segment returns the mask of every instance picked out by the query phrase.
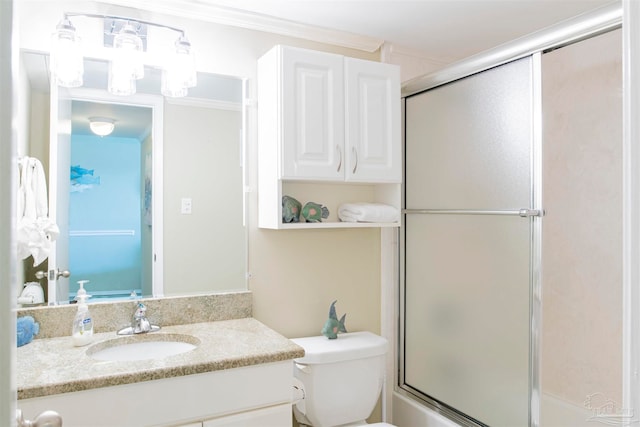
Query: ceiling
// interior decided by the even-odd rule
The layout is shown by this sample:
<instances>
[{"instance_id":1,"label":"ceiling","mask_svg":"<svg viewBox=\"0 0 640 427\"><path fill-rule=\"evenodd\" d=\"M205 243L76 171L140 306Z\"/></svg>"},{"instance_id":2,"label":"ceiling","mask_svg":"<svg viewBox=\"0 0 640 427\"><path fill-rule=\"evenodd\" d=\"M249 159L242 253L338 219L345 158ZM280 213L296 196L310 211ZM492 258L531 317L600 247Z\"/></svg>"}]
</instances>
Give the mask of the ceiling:
<instances>
[{"instance_id":1,"label":"ceiling","mask_svg":"<svg viewBox=\"0 0 640 427\"><path fill-rule=\"evenodd\" d=\"M252 12L310 25L353 33L379 39L392 44L396 48L419 55L440 64L445 64L494 47L577 15L611 3L611 0L371 0L194 0L195 3L204 3Z\"/></svg>"}]
</instances>

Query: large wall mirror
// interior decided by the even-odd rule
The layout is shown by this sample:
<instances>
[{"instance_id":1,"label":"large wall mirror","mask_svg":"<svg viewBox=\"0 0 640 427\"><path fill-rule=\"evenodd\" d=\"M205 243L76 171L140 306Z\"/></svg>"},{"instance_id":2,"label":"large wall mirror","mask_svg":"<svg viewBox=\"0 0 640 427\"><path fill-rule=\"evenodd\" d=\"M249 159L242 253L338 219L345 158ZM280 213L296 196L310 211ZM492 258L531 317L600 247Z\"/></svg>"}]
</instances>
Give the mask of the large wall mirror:
<instances>
[{"instance_id":1,"label":"large wall mirror","mask_svg":"<svg viewBox=\"0 0 640 427\"><path fill-rule=\"evenodd\" d=\"M117 299L144 296L172 296L246 290L247 248L243 178L246 172L243 167L243 79L198 72L198 84L185 98L165 99L160 95L160 71L146 67L144 79L138 81L137 94L132 96L112 96L106 92L108 65L103 60L85 59L84 88L67 90L49 87L47 68L48 56L41 53L23 51L20 56L30 88L30 136L25 155L41 159L49 179L49 201L61 231L53 256L36 267L30 257L23 262L25 282L36 281L35 272L44 271L48 277L40 280L50 303L64 303L74 299L78 280L88 280L87 290L97 299ZM98 136L90 130L90 118L103 117L114 121L114 130L108 136ZM68 270L72 275L47 282L57 270ZM44 117L50 117L52 135L42 131Z\"/></svg>"}]
</instances>

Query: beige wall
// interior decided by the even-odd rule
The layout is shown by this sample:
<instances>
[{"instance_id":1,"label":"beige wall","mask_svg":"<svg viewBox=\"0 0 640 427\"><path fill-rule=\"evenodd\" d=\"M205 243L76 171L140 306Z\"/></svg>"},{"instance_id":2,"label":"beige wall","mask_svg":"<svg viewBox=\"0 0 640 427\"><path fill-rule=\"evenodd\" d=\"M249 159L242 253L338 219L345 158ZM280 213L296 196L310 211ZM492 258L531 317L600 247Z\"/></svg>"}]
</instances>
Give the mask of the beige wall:
<instances>
[{"instance_id":1,"label":"beige wall","mask_svg":"<svg viewBox=\"0 0 640 427\"><path fill-rule=\"evenodd\" d=\"M246 255L246 236L242 215L242 170L240 166L240 143L241 113L236 111L177 105L165 102L163 154L164 160L164 294L168 296L245 289ZM181 198L190 198L192 202L192 214L181 214Z\"/></svg>"},{"instance_id":2,"label":"beige wall","mask_svg":"<svg viewBox=\"0 0 640 427\"><path fill-rule=\"evenodd\" d=\"M588 412L610 399L622 406L622 142L621 35L620 30L543 54L543 121L544 125L543 160L543 203L546 213L543 222L543 277L542 392ZM550 408L543 406L543 418L547 417L545 425L558 425L558 419L549 416ZM595 396L592 408L585 402L590 396ZM580 424L589 425L583 416Z\"/></svg>"},{"instance_id":3,"label":"beige wall","mask_svg":"<svg viewBox=\"0 0 640 427\"><path fill-rule=\"evenodd\" d=\"M329 304L336 298L339 313L347 312L347 329L352 330L371 330L378 333L380 326L380 271L379 229L362 230L270 231L257 229L257 174L255 120L256 111L254 107L249 113L250 124L248 153L249 159L249 185L252 191L248 196L249 219L249 268L253 277L249 282L249 287L254 293L254 316L276 330L289 337L318 334L327 316ZM249 79L250 95L255 97L256 60L265 52L278 43L333 52L366 59L378 60L379 52L367 53L284 36L166 16L86 1L66 2L29 1L21 3L21 15L29 18L21 20L21 46L35 50L47 50L49 36L64 11L109 13L170 24L184 29L197 52L198 66L201 71L240 76ZM209 239L192 240L180 248L184 255L186 247L193 254L205 252L218 243ZM199 280L206 281L207 262L191 263ZM170 289L177 280L184 284L184 279L167 270L164 289ZM170 240L165 235L165 257L177 256L170 247ZM73 21L77 28L86 27L80 17ZM168 176L179 174L182 169L177 166ZM171 152L165 148L165 159L170 158ZM175 230L168 233L175 236L180 234ZM169 185L170 178L165 178L165 186ZM181 151L176 145L174 155ZM167 211L167 221L172 213ZM38 27L43 31L32 31Z\"/></svg>"}]
</instances>

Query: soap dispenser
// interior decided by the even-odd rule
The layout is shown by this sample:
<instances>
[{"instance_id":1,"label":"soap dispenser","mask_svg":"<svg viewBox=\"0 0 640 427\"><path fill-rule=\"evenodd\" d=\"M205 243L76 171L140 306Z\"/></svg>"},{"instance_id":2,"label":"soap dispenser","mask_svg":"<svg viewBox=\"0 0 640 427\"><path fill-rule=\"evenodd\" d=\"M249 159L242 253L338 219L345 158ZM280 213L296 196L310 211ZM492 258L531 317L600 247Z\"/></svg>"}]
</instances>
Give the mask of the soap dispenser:
<instances>
[{"instance_id":1,"label":"soap dispenser","mask_svg":"<svg viewBox=\"0 0 640 427\"><path fill-rule=\"evenodd\" d=\"M84 286L89 280L78 281L79 287L76 297L78 310L73 321L72 330L72 339L74 346L83 346L88 344L91 342L93 335L93 322L86 301L91 296L86 293Z\"/></svg>"}]
</instances>

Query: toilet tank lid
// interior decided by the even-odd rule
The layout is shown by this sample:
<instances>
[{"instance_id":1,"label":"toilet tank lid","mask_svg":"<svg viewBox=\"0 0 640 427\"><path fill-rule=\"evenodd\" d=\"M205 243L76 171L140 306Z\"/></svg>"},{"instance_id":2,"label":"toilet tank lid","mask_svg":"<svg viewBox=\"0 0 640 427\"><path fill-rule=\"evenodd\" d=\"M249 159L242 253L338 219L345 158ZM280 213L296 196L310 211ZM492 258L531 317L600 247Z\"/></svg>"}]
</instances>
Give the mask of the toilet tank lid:
<instances>
[{"instance_id":1,"label":"toilet tank lid","mask_svg":"<svg viewBox=\"0 0 640 427\"><path fill-rule=\"evenodd\" d=\"M330 363L376 356L382 355L386 353L388 349L388 343L386 339L369 332L340 333L337 339L329 339L323 336L308 337L292 339L291 341L304 348L305 352L305 356L294 360L298 363L309 364L313 364Z\"/></svg>"}]
</instances>

